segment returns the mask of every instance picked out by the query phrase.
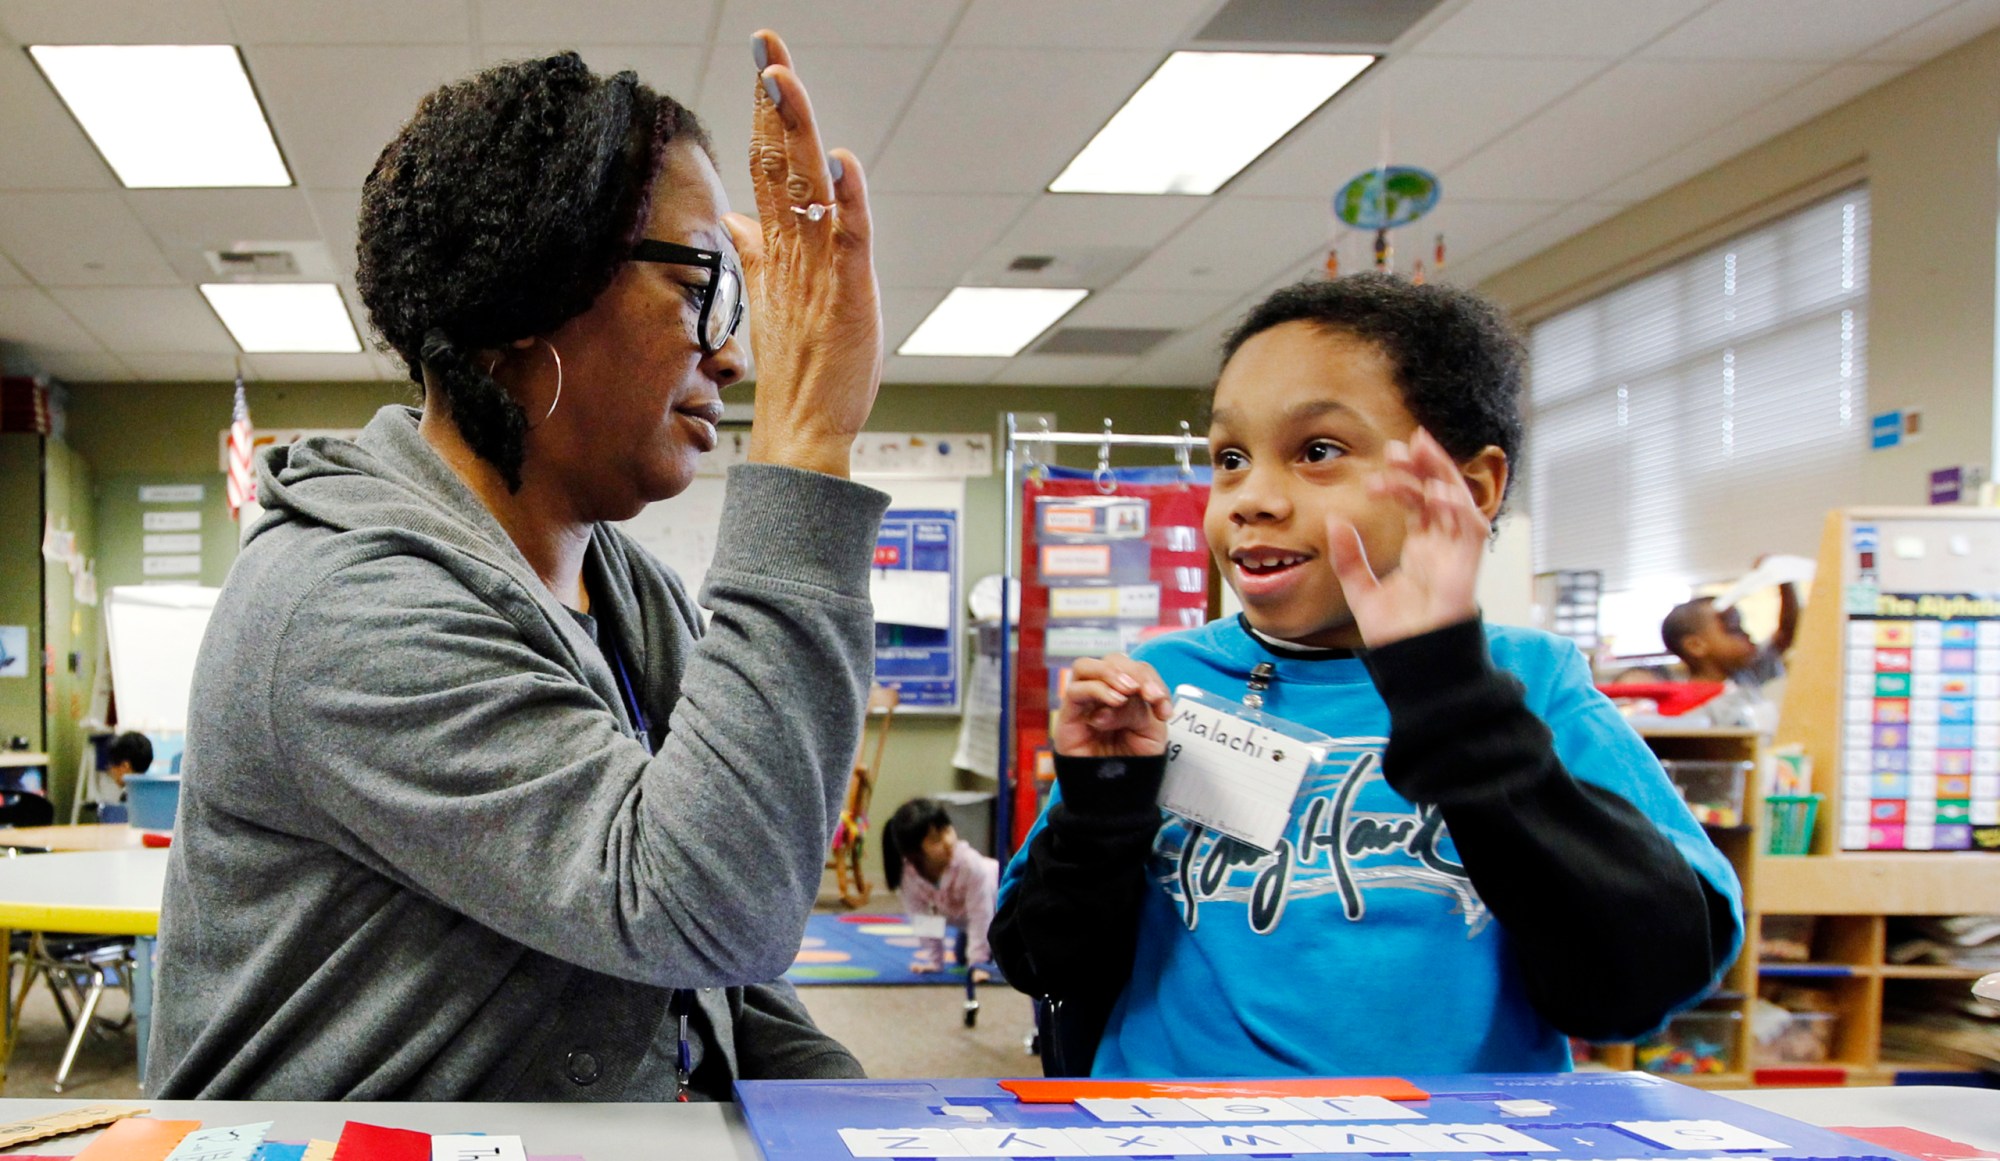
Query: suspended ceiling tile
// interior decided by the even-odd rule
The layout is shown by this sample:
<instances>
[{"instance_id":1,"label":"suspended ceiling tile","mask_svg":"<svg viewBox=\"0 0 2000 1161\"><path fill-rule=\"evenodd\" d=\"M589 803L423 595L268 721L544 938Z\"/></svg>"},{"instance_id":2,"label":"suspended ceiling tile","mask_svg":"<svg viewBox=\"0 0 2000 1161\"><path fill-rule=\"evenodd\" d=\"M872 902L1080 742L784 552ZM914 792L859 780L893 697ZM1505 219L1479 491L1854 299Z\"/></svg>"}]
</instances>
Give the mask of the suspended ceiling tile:
<instances>
[{"instance_id":1,"label":"suspended ceiling tile","mask_svg":"<svg viewBox=\"0 0 2000 1161\"><path fill-rule=\"evenodd\" d=\"M873 187L888 192L969 193L1039 193L1136 90L1159 62L1157 52L965 49L952 47L932 68L875 168Z\"/></svg>"},{"instance_id":2,"label":"suspended ceiling tile","mask_svg":"<svg viewBox=\"0 0 2000 1161\"><path fill-rule=\"evenodd\" d=\"M931 50L905 47L834 47L800 50L797 60L826 148L847 148L862 160L871 192L885 189L870 166L886 136L915 93L931 57ZM697 109L709 132L732 205L754 214L755 207L749 180L748 159L756 71L743 44L723 43L712 49Z\"/></svg>"},{"instance_id":3,"label":"suspended ceiling tile","mask_svg":"<svg viewBox=\"0 0 2000 1161\"><path fill-rule=\"evenodd\" d=\"M30 285L29 279L8 259L0 254L0 287L21 287Z\"/></svg>"},{"instance_id":4,"label":"suspended ceiling tile","mask_svg":"<svg viewBox=\"0 0 2000 1161\"><path fill-rule=\"evenodd\" d=\"M152 286L177 284L178 277L142 224L116 192L35 193L0 193L0 248L36 282L44 287L107 285Z\"/></svg>"},{"instance_id":5,"label":"suspended ceiling tile","mask_svg":"<svg viewBox=\"0 0 2000 1161\"><path fill-rule=\"evenodd\" d=\"M136 380L136 376L122 360L113 355L69 352L45 351L30 347L29 355L42 371L62 381L76 383L99 382L127 382Z\"/></svg>"},{"instance_id":6,"label":"suspended ceiling tile","mask_svg":"<svg viewBox=\"0 0 2000 1161\"><path fill-rule=\"evenodd\" d=\"M0 288L0 344L28 346L43 351L103 353L103 346L46 292L32 288Z\"/></svg>"},{"instance_id":7,"label":"suspended ceiling tile","mask_svg":"<svg viewBox=\"0 0 2000 1161\"><path fill-rule=\"evenodd\" d=\"M381 151L415 112L419 100L434 89L472 71L469 47L461 46L254 46L244 50L296 182L307 187L354 188L364 180Z\"/></svg>"},{"instance_id":8,"label":"suspended ceiling tile","mask_svg":"<svg viewBox=\"0 0 2000 1161\"><path fill-rule=\"evenodd\" d=\"M1215 6L1212 0L1096 0L1082 5L1070 0L972 0L952 35L952 44L967 47L1020 48L1024 47L1133 49L1144 48L1168 49L1191 37Z\"/></svg>"},{"instance_id":9,"label":"suspended ceiling tile","mask_svg":"<svg viewBox=\"0 0 2000 1161\"><path fill-rule=\"evenodd\" d=\"M0 43L0 189L86 189L109 190L119 188L113 175L24 50Z\"/></svg>"},{"instance_id":10,"label":"suspended ceiling tile","mask_svg":"<svg viewBox=\"0 0 2000 1161\"><path fill-rule=\"evenodd\" d=\"M373 364L365 353L348 354L254 354L244 356L249 377L265 380L340 382L377 381L378 377Z\"/></svg>"},{"instance_id":11,"label":"suspended ceiling tile","mask_svg":"<svg viewBox=\"0 0 2000 1161\"><path fill-rule=\"evenodd\" d=\"M591 0L587 4L568 0L472 0L481 40L491 42L526 42L569 41L603 43L698 44L708 41L717 10L717 0Z\"/></svg>"},{"instance_id":12,"label":"suspended ceiling tile","mask_svg":"<svg viewBox=\"0 0 2000 1161\"><path fill-rule=\"evenodd\" d=\"M305 192L320 234L325 239L329 255L344 278L351 278L357 262L355 251L358 235L358 216L362 190L358 188L314 188Z\"/></svg>"},{"instance_id":13,"label":"suspended ceiling tile","mask_svg":"<svg viewBox=\"0 0 2000 1161\"><path fill-rule=\"evenodd\" d=\"M1233 195L1221 199L1128 273L1111 288L1128 291L1217 293L1244 292L1264 282L1276 271L1297 262L1302 254L1323 249L1333 232L1330 202L1320 198L1264 199Z\"/></svg>"},{"instance_id":14,"label":"suspended ceiling tile","mask_svg":"<svg viewBox=\"0 0 2000 1161\"><path fill-rule=\"evenodd\" d=\"M1698 175L1747 150L1809 120L1898 76L1907 67L1899 63L1849 63L1837 66L1745 114L1669 156L1603 190L1596 200L1641 201Z\"/></svg>"},{"instance_id":15,"label":"suspended ceiling tile","mask_svg":"<svg viewBox=\"0 0 2000 1161\"><path fill-rule=\"evenodd\" d=\"M320 231L303 190L293 189L130 190L124 195L127 206L164 246L226 247L238 241L319 240Z\"/></svg>"},{"instance_id":16,"label":"suspended ceiling tile","mask_svg":"<svg viewBox=\"0 0 2000 1161\"><path fill-rule=\"evenodd\" d=\"M878 280L885 287L927 287L956 285L1029 204L1030 198L1018 196L882 194L871 199Z\"/></svg>"},{"instance_id":17,"label":"suspended ceiling tile","mask_svg":"<svg viewBox=\"0 0 2000 1161\"><path fill-rule=\"evenodd\" d=\"M575 50L594 72L607 76L629 68L648 86L690 106L698 93L707 51L692 45L588 44L546 38L532 41L484 44L480 67L510 61L541 58L566 50Z\"/></svg>"},{"instance_id":18,"label":"suspended ceiling tile","mask_svg":"<svg viewBox=\"0 0 2000 1161\"><path fill-rule=\"evenodd\" d=\"M1590 195L1736 119L1819 72L1819 67L1806 63L1633 60L1618 65L1443 175L1444 189L1479 199L1531 199Z\"/></svg>"},{"instance_id":19,"label":"suspended ceiling tile","mask_svg":"<svg viewBox=\"0 0 2000 1161\"><path fill-rule=\"evenodd\" d=\"M802 49L820 45L934 46L941 42L958 14L960 0L725 0L714 40L724 50L733 51L744 72L752 71L748 38L759 29L768 28L778 32L788 45ZM812 69L812 55L800 51L798 63L803 71Z\"/></svg>"},{"instance_id":20,"label":"suspended ceiling tile","mask_svg":"<svg viewBox=\"0 0 2000 1161\"><path fill-rule=\"evenodd\" d=\"M76 0L9 0L0 6L0 32L20 44L223 44L235 41L228 19L219 0L91 0L87 4Z\"/></svg>"},{"instance_id":21,"label":"suspended ceiling tile","mask_svg":"<svg viewBox=\"0 0 2000 1161\"><path fill-rule=\"evenodd\" d=\"M1579 202L1456 265L1447 272L1449 280L1462 285L1474 285L1496 273L1570 238L1614 216L1627 207L1620 203Z\"/></svg>"},{"instance_id":22,"label":"suspended ceiling tile","mask_svg":"<svg viewBox=\"0 0 2000 1161\"><path fill-rule=\"evenodd\" d=\"M1009 360L1002 358L970 358L898 356L891 353L885 361L883 382L922 384L963 384L972 385L988 383L1005 368Z\"/></svg>"},{"instance_id":23,"label":"suspended ceiling tile","mask_svg":"<svg viewBox=\"0 0 2000 1161\"><path fill-rule=\"evenodd\" d=\"M1605 67L1602 61L1577 58L1536 59L1412 56L1380 64L1296 130L1230 186L1230 192L1266 196L1331 196L1350 178L1380 163L1385 154L1390 162L1443 171L1576 88Z\"/></svg>"},{"instance_id":24,"label":"suspended ceiling tile","mask_svg":"<svg viewBox=\"0 0 2000 1161\"><path fill-rule=\"evenodd\" d=\"M1218 293L1165 293L1112 290L1091 295L1062 320L1064 326L1135 328L1159 327L1179 330L1206 322L1236 302L1239 295Z\"/></svg>"},{"instance_id":25,"label":"suspended ceiling tile","mask_svg":"<svg viewBox=\"0 0 2000 1161\"><path fill-rule=\"evenodd\" d=\"M1721 0L1645 47L1639 56L1664 59L1839 61L1867 50L1948 7L1954 0L1899 0L1889 4L1879 0Z\"/></svg>"},{"instance_id":26,"label":"suspended ceiling tile","mask_svg":"<svg viewBox=\"0 0 2000 1161\"><path fill-rule=\"evenodd\" d=\"M1078 247L1155 247L1209 206L1210 198L1186 196L1046 194L1039 197L996 244L996 249L1017 254L1062 253Z\"/></svg>"},{"instance_id":27,"label":"suspended ceiling tile","mask_svg":"<svg viewBox=\"0 0 2000 1161\"><path fill-rule=\"evenodd\" d=\"M140 353L124 355L122 360L141 382L231 382L236 375L236 356L225 354Z\"/></svg>"},{"instance_id":28,"label":"suspended ceiling tile","mask_svg":"<svg viewBox=\"0 0 2000 1161\"><path fill-rule=\"evenodd\" d=\"M400 356L371 349L368 353L370 361L382 381L407 385L413 394L419 389L409 377L408 371Z\"/></svg>"},{"instance_id":29,"label":"suspended ceiling tile","mask_svg":"<svg viewBox=\"0 0 2000 1161\"><path fill-rule=\"evenodd\" d=\"M1946 52L2000 25L2000 0L1960 0L1962 1L1863 53L1861 59L1867 61L1885 61L1909 64L1921 63Z\"/></svg>"},{"instance_id":30,"label":"suspended ceiling tile","mask_svg":"<svg viewBox=\"0 0 2000 1161\"><path fill-rule=\"evenodd\" d=\"M1007 361L1008 365L990 381L997 385L1099 386L1109 383L1115 376L1136 364L1138 360L1129 356L1084 356L1024 354Z\"/></svg>"},{"instance_id":31,"label":"suspended ceiling tile","mask_svg":"<svg viewBox=\"0 0 2000 1161\"><path fill-rule=\"evenodd\" d=\"M160 288L99 287L58 289L50 292L57 302L97 337L107 350L122 355L128 353L189 353L234 354L238 348L198 290L190 287Z\"/></svg>"},{"instance_id":32,"label":"suspended ceiling tile","mask_svg":"<svg viewBox=\"0 0 2000 1161\"><path fill-rule=\"evenodd\" d=\"M1412 46L1415 52L1491 56L1581 56L1608 60L1625 56L1702 9L1710 0L1474 0Z\"/></svg>"},{"instance_id":33,"label":"suspended ceiling tile","mask_svg":"<svg viewBox=\"0 0 2000 1161\"><path fill-rule=\"evenodd\" d=\"M1416 260L1421 260L1429 272L1436 272L1437 237L1444 235L1447 269L1554 215L1568 203L1556 201L1479 201L1446 197L1436 210L1416 223L1391 232L1392 267L1399 272L1410 273ZM1372 231L1350 230L1340 233L1337 243L1342 273L1359 273L1373 267L1374 237Z\"/></svg>"},{"instance_id":34,"label":"suspended ceiling tile","mask_svg":"<svg viewBox=\"0 0 2000 1161\"><path fill-rule=\"evenodd\" d=\"M466 41L472 25L466 0L341 0L337 3L302 3L298 0L222 0L235 32L235 41L244 44L454 44Z\"/></svg>"},{"instance_id":35,"label":"suspended ceiling tile","mask_svg":"<svg viewBox=\"0 0 2000 1161\"><path fill-rule=\"evenodd\" d=\"M1220 368L1221 340L1262 294L1241 297L1235 304L1204 323L1189 328L1180 335L1164 344L1112 379L1113 385L1128 386L1181 387L1204 388L1212 384Z\"/></svg>"}]
</instances>

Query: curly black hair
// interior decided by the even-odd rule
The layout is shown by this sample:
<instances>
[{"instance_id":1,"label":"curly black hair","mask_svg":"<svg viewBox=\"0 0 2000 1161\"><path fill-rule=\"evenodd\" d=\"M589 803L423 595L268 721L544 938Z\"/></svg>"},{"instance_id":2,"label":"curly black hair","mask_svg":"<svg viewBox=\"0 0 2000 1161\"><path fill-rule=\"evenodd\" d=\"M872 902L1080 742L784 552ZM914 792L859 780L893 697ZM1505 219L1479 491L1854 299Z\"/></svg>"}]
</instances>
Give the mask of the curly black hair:
<instances>
[{"instance_id":1,"label":"curly black hair","mask_svg":"<svg viewBox=\"0 0 2000 1161\"><path fill-rule=\"evenodd\" d=\"M1456 460L1465 461L1491 445L1503 450L1510 466L1508 485L1517 477L1524 427L1519 405L1525 346L1498 306L1476 293L1440 283L1420 284L1385 273L1363 273L1331 279L1313 278L1281 288L1255 306L1227 337L1222 348L1224 364L1253 336L1288 322L1301 321L1372 344L1389 360L1407 410Z\"/></svg>"},{"instance_id":2,"label":"curly black hair","mask_svg":"<svg viewBox=\"0 0 2000 1161\"><path fill-rule=\"evenodd\" d=\"M706 134L692 111L625 72L601 78L572 51L540 59L505 63L433 91L380 155L364 184L359 221L357 285L375 328L421 386L428 366L459 429L473 450L499 470L512 491L520 488L527 416L471 353L549 331L586 310L607 287L648 220L653 182L668 143L687 138L710 150Z\"/></svg>"}]
</instances>

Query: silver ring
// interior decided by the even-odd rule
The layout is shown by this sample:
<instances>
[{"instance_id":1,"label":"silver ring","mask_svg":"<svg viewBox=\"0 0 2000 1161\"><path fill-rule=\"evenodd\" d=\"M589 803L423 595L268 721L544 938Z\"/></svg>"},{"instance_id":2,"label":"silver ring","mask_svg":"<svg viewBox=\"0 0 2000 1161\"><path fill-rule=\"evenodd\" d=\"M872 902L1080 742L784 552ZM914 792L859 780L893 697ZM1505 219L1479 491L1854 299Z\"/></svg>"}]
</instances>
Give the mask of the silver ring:
<instances>
[{"instance_id":1,"label":"silver ring","mask_svg":"<svg viewBox=\"0 0 2000 1161\"><path fill-rule=\"evenodd\" d=\"M835 203L808 203L804 205L795 205L791 207L793 212L811 222L818 222L835 214L837 207Z\"/></svg>"}]
</instances>

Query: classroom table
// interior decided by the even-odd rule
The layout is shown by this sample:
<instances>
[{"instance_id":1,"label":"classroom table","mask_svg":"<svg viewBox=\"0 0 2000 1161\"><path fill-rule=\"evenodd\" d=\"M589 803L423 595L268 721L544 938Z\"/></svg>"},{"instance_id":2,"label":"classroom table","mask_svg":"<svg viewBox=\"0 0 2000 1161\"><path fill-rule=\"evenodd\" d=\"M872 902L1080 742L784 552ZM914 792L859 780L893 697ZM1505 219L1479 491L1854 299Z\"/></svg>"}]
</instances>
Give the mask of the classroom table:
<instances>
[{"instance_id":1,"label":"classroom table","mask_svg":"<svg viewBox=\"0 0 2000 1161\"><path fill-rule=\"evenodd\" d=\"M56 825L39 827L0 828L0 846L51 852L105 851L142 848L142 832L122 823L105 824Z\"/></svg>"},{"instance_id":2,"label":"classroom table","mask_svg":"<svg viewBox=\"0 0 2000 1161\"><path fill-rule=\"evenodd\" d=\"M0 859L0 937L13 930L135 937L132 1008L135 1021L139 1071L143 1077L152 1009L152 968L169 851L162 849L137 849L59 853Z\"/></svg>"},{"instance_id":3,"label":"classroom table","mask_svg":"<svg viewBox=\"0 0 2000 1161\"><path fill-rule=\"evenodd\" d=\"M437 1133L467 1131L520 1136L528 1155L579 1155L590 1161L659 1156L682 1161L757 1161L761 1157L735 1105L689 1103L572 1104L168 1101L0 1099L0 1119L8 1121L91 1105L143 1106L156 1118L198 1120L210 1127L274 1121L271 1140L337 1139L342 1125L350 1120ZM1766 1110L1823 1126L1890 1125L1917 1129L1983 1148L1995 1148L1994 1133L2000 1131L2000 1090L1914 1086L1889 1088L1769 1089L1719 1093ZM95 1136L94 1132L19 1146L10 1152L71 1157Z\"/></svg>"}]
</instances>

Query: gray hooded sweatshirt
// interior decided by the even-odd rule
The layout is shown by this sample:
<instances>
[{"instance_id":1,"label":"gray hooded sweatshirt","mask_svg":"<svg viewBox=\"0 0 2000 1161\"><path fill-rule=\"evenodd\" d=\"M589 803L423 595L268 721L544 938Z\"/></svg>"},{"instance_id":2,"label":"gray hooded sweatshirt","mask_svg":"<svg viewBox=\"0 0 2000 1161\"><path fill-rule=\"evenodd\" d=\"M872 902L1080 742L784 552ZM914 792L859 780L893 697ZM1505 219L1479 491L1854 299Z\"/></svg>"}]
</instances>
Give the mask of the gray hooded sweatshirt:
<instances>
[{"instance_id":1,"label":"gray hooded sweatshirt","mask_svg":"<svg viewBox=\"0 0 2000 1161\"><path fill-rule=\"evenodd\" d=\"M867 573L886 496L840 478L767 465L734 467L703 601L714 614L706 632L680 581L615 527L595 528L585 564L594 613L621 653L659 752L638 739L612 669L587 626L552 597L487 510L419 436L415 410L385 407L355 443L314 438L271 452L260 467L261 519L224 586L196 664L179 821L164 901L148 1089L164 1099L671 1100L680 1020L669 1010L674 989L694 990L692 1096L728 1099L733 1078L860 1075L853 1058L814 1026L778 978L795 956L862 724L874 642Z\"/></svg>"}]
</instances>

